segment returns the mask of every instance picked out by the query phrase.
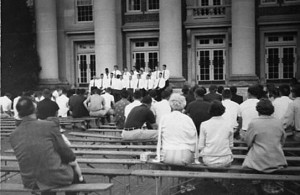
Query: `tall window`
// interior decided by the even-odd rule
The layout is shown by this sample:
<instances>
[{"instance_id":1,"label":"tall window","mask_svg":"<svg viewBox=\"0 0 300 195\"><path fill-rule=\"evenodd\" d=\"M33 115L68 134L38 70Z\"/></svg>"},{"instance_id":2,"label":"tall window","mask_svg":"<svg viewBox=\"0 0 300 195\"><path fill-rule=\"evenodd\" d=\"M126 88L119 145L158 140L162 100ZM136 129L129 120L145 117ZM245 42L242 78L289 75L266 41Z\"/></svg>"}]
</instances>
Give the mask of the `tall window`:
<instances>
[{"instance_id":1,"label":"tall window","mask_svg":"<svg viewBox=\"0 0 300 195\"><path fill-rule=\"evenodd\" d=\"M200 0L198 1L200 6L215 6L222 5L222 0Z\"/></svg>"},{"instance_id":2,"label":"tall window","mask_svg":"<svg viewBox=\"0 0 300 195\"><path fill-rule=\"evenodd\" d=\"M80 22L93 21L93 1L91 0L78 0L76 1L77 11L77 21Z\"/></svg>"},{"instance_id":3,"label":"tall window","mask_svg":"<svg viewBox=\"0 0 300 195\"><path fill-rule=\"evenodd\" d=\"M127 3L128 1L127 6L127 10L130 11L141 11L141 0L128 0Z\"/></svg>"},{"instance_id":4,"label":"tall window","mask_svg":"<svg viewBox=\"0 0 300 195\"><path fill-rule=\"evenodd\" d=\"M148 0L148 10L150 11L154 11L159 10L159 0Z\"/></svg>"},{"instance_id":5,"label":"tall window","mask_svg":"<svg viewBox=\"0 0 300 195\"><path fill-rule=\"evenodd\" d=\"M225 37L223 36L217 36L213 37L199 37L197 40L197 45L196 43L197 49L196 54L197 60L196 73L198 82L199 81L220 81L225 80L225 56L226 58L225 51Z\"/></svg>"},{"instance_id":6,"label":"tall window","mask_svg":"<svg viewBox=\"0 0 300 195\"><path fill-rule=\"evenodd\" d=\"M283 34L285 35L277 34L273 34L275 35L270 35L266 37L266 46L265 55L266 71L267 79L271 80L282 79L290 79L295 76L296 68L296 36L293 34Z\"/></svg>"}]
</instances>

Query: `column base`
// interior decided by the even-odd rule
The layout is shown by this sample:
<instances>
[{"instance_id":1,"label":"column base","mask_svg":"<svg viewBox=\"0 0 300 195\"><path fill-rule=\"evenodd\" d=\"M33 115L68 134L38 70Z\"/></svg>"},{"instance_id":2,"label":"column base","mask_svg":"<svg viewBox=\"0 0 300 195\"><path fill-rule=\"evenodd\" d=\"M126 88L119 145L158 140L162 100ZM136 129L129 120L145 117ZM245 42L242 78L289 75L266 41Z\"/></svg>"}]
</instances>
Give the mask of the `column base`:
<instances>
[{"instance_id":1,"label":"column base","mask_svg":"<svg viewBox=\"0 0 300 195\"><path fill-rule=\"evenodd\" d=\"M41 88L50 88L50 89L58 87L65 87L69 86L69 83L66 81L62 81L58 79L40 79L39 86Z\"/></svg>"},{"instance_id":2,"label":"column base","mask_svg":"<svg viewBox=\"0 0 300 195\"><path fill-rule=\"evenodd\" d=\"M172 88L182 88L186 81L187 80L183 77L170 77L169 82L170 82L170 86L172 86Z\"/></svg>"},{"instance_id":3,"label":"column base","mask_svg":"<svg viewBox=\"0 0 300 195\"><path fill-rule=\"evenodd\" d=\"M228 81L228 85L241 86L247 86L255 84L259 84L259 78L255 75L234 75L230 76L230 77Z\"/></svg>"}]
</instances>

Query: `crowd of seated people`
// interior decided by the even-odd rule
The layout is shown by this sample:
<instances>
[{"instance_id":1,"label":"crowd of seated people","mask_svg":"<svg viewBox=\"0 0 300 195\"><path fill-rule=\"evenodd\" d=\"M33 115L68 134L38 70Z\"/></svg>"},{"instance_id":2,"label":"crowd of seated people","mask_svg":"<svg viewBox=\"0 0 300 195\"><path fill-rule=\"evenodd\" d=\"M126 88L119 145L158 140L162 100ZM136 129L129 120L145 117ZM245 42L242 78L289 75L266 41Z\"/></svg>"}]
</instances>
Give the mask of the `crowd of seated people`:
<instances>
[{"instance_id":1,"label":"crowd of seated people","mask_svg":"<svg viewBox=\"0 0 300 195\"><path fill-rule=\"evenodd\" d=\"M238 95L236 86L226 87L210 86L208 92L205 87L197 85L190 87L186 85L182 89L182 94L173 92L171 87L164 88L163 86L147 90L138 88L120 88L116 91L109 87L103 88L96 86L91 86L91 94L87 93L82 89L66 91L62 87L52 91L45 89L35 97L33 93L25 94L34 101L37 109L37 117L42 120L46 119L50 116L71 116L75 118L87 116L94 116L107 117L109 122L115 122L118 128L123 129L122 136L123 140L158 140L156 160L176 165L185 165L192 162L199 163L199 160L208 166L230 166L233 156L231 150L234 138L245 141L250 149L243 166L262 172L273 172L287 165L282 149L286 136L286 131L292 132L292 139L300 142L300 83L291 86L287 85L274 86L269 84L265 88L261 85L253 85L248 87L245 97ZM1 98L1 112L11 115L12 109L21 96L15 98L13 102L9 100L11 95L7 94ZM162 72L158 72L158 79L162 78ZM137 79L142 78L137 72ZM116 76L119 70L115 69ZM146 81L150 79L146 75Z\"/></svg>"}]
</instances>

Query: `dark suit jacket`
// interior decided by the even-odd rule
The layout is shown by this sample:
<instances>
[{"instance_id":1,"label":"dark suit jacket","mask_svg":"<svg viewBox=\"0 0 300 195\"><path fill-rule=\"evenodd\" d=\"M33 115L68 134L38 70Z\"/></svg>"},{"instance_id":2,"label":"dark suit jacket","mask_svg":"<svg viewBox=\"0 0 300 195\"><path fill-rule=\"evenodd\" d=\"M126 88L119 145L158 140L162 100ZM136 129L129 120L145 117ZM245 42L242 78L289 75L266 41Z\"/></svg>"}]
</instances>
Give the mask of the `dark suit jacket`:
<instances>
[{"instance_id":1,"label":"dark suit jacket","mask_svg":"<svg viewBox=\"0 0 300 195\"><path fill-rule=\"evenodd\" d=\"M83 104L84 100L85 102L85 97L80 95L74 95L69 98L69 109L72 113L72 116L75 118L89 116L89 112L88 111Z\"/></svg>"},{"instance_id":2,"label":"dark suit jacket","mask_svg":"<svg viewBox=\"0 0 300 195\"><path fill-rule=\"evenodd\" d=\"M239 95L232 95L231 101L233 101L239 104L241 104L243 101L243 97Z\"/></svg>"},{"instance_id":3,"label":"dark suit jacket","mask_svg":"<svg viewBox=\"0 0 300 195\"><path fill-rule=\"evenodd\" d=\"M10 142L19 163L21 175L24 187L32 189L37 187L43 190L62 185L68 185L72 183L74 174L71 166L63 163L61 159L63 158L67 161L70 162L75 160L75 156L71 149L67 146L62 137L57 124L51 121L40 120L25 118L23 120L10 137Z\"/></svg>"},{"instance_id":4,"label":"dark suit jacket","mask_svg":"<svg viewBox=\"0 0 300 195\"><path fill-rule=\"evenodd\" d=\"M220 94L214 93L209 93L205 95L204 98L205 101L212 102L214 100L222 101L222 96Z\"/></svg>"}]
</instances>

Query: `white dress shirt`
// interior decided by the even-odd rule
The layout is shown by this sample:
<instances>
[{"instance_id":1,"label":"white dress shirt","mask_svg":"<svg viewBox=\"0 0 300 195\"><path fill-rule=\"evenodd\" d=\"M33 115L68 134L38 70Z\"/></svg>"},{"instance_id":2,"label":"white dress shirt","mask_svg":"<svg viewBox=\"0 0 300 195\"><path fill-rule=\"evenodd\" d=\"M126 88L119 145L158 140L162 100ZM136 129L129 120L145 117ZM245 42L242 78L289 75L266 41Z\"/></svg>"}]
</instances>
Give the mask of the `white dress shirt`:
<instances>
[{"instance_id":1,"label":"white dress shirt","mask_svg":"<svg viewBox=\"0 0 300 195\"><path fill-rule=\"evenodd\" d=\"M207 121L202 122L200 126L199 149L200 151L201 149L200 155L203 156L213 156L215 157L228 155L232 154L231 149L229 149L233 147L233 131L231 125L229 125L227 121L221 116L215 116L217 117L213 117Z\"/></svg>"},{"instance_id":2,"label":"white dress shirt","mask_svg":"<svg viewBox=\"0 0 300 195\"><path fill-rule=\"evenodd\" d=\"M239 111L239 104L230 100L231 99L226 99L222 101L222 103L225 108L225 113L222 115L225 120L228 121L229 124L231 124L232 128L237 128L238 126L237 119Z\"/></svg>"},{"instance_id":3,"label":"white dress shirt","mask_svg":"<svg viewBox=\"0 0 300 195\"><path fill-rule=\"evenodd\" d=\"M163 70L162 72L162 76L165 80L169 80L170 75L170 71L166 69L167 70Z\"/></svg>"},{"instance_id":4,"label":"white dress shirt","mask_svg":"<svg viewBox=\"0 0 300 195\"><path fill-rule=\"evenodd\" d=\"M240 105L239 113L238 116L241 117L242 117L242 130L246 131L248 128L248 126L252 119L257 118L259 116L257 110L256 111L256 106L259 101L259 100L255 98L251 99L253 98L249 99L248 99L241 104Z\"/></svg>"},{"instance_id":5,"label":"white dress shirt","mask_svg":"<svg viewBox=\"0 0 300 195\"><path fill-rule=\"evenodd\" d=\"M151 79L155 81L155 80L159 78L159 75L161 71L157 70L158 71L154 71L151 75Z\"/></svg>"},{"instance_id":6,"label":"white dress shirt","mask_svg":"<svg viewBox=\"0 0 300 195\"><path fill-rule=\"evenodd\" d=\"M69 109L68 106L69 98L65 95L64 94L60 95L60 96L56 98L56 103L57 103L59 107L58 114L59 117L67 117L67 113Z\"/></svg>"},{"instance_id":7,"label":"white dress shirt","mask_svg":"<svg viewBox=\"0 0 300 195\"><path fill-rule=\"evenodd\" d=\"M142 79L138 79L134 80L134 81L133 85L134 83L134 89L143 89L144 87L144 80Z\"/></svg>"},{"instance_id":8,"label":"white dress shirt","mask_svg":"<svg viewBox=\"0 0 300 195\"><path fill-rule=\"evenodd\" d=\"M21 97L22 96L17 96L15 99L14 97L13 104L14 118L19 120L20 119L18 115L18 110L17 112L16 106L18 102ZM43 97L42 95L41 97Z\"/></svg>"},{"instance_id":9,"label":"white dress shirt","mask_svg":"<svg viewBox=\"0 0 300 195\"><path fill-rule=\"evenodd\" d=\"M144 83L144 89L147 90L153 89L154 84L153 80L149 79L146 79Z\"/></svg>"},{"instance_id":10,"label":"white dress shirt","mask_svg":"<svg viewBox=\"0 0 300 195\"><path fill-rule=\"evenodd\" d=\"M163 78L159 78L155 81L154 88L160 87L158 88L164 88L165 86L165 82L167 81Z\"/></svg>"},{"instance_id":11,"label":"white dress shirt","mask_svg":"<svg viewBox=\"0 0 300 195\"><path fill-rule=\"evenodd\" d=\"M127 118L130 112L133 108L142 104L139 100L134 100L134 101L126 106L124 111L124 115L127 120Z\"/></svg>"},{"instance_id":12,"label":"white dress shirt","mask_svg":"<svg viewBox=\"0 0 300 195\"><path fill-rule=\"evenodd\" d=\"M273 116L278 119L283 119L284 115L286 112L290 103L293 102L288 96L283 96L278 98L277 98L272 102L274 107L274 111Z\"/></svg>"},{"instance_id":13,"label":"white dress shirt","mask_svg":"<svg viewBox=\"0 0 300 195\"><path fill-rule=\"evenodd\" d=\"M12 101L6 96L2 96L4 97L0 97L0 104L2 107L3 112L7 112L11 111L12 103Z\"/></svg>"},{"instance_id":14,"label":"white dress shirt","mask_svg":"<svg viewBox=\"0 0 300 195\"><path fill-rule=\"evenodd\" d=\"M171 112L171 108L168 100L164 99L160 101L155 103L153 106L153 110L152 110L154 114L156 117L156 123L159 124L161 120L161 119L164 115L172 113Z\"/></svg>"}]
</instances>

